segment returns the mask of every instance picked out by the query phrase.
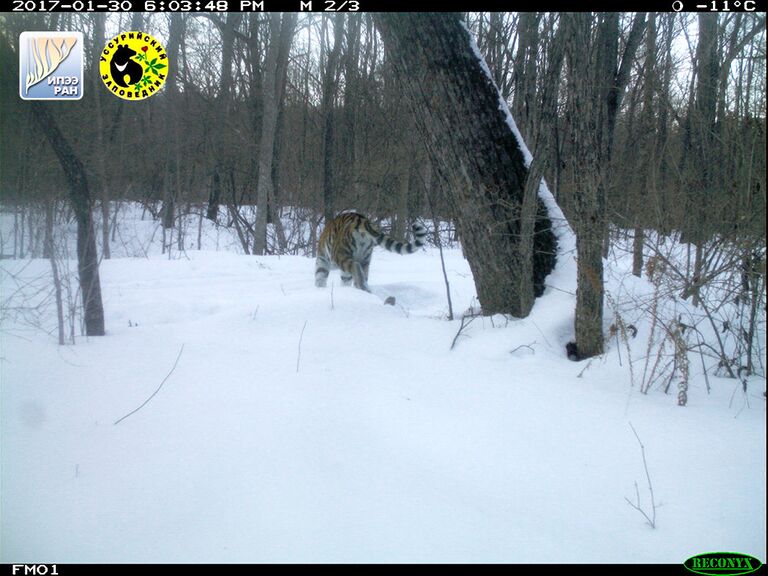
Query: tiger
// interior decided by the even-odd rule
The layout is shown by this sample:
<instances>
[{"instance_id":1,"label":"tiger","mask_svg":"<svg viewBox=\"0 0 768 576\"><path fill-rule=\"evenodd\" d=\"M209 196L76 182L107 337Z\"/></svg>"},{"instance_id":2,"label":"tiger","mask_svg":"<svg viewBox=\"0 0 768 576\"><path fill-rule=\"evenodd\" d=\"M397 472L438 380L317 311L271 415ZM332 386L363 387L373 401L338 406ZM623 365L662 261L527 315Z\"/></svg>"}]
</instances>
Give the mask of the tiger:
<instances>
[{"instance_id":1,"label":"tiger","mask_svg":"<svg viewBox=\"0 0 768 576\"><path fill-rule=\"evenodd\" d=\"M414 239L411 243L399 242L379 231L365 215L352 211L340 213L327 224L320 236L315 267L315 286L325 288L330 269L339 268L343 285L347 286L353 281L356 288L369 292L368 277L371 257L374 245L378 245L389 251L401 254L412 254L423 245L427 231L421 224L413 223L412 228Z\"/></svg>"}]
</instances>

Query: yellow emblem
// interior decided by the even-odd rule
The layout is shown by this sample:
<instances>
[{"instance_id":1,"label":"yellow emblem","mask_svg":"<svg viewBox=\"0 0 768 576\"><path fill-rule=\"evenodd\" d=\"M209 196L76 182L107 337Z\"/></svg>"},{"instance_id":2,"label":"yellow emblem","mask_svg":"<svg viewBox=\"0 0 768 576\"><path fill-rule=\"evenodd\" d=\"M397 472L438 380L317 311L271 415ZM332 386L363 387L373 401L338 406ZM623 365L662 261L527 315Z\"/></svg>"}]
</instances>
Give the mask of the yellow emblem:
<instances>
[{"instance_id":1,"label":"yellow emblem","mask_svg":"<svg viewBox=\"0 0 768 576\"><path fill-rule=\"evenodd\" d=\"M125 100L143 100L158 92L165 82L168 72L167 54L163 45L150 35L139 31L131 31L118 34L106 44L100 56L99 67L102 80L109 91Z\"/></svg>"}]
</instances>

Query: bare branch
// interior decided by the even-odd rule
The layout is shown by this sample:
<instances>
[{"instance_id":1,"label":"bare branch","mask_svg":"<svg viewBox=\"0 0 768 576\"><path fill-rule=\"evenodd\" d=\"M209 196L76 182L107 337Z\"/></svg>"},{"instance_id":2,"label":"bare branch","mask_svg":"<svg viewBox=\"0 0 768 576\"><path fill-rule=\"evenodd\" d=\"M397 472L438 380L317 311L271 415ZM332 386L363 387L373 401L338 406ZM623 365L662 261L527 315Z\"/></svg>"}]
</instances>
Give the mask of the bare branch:
<instances>
[{"instance_id":1,"label":"bare branch","mask_svg":"<svg viewBox=\"0 0 768 576\"><path fill-rule=\"evenodd\" d=\"M177 365L182 354L184 347L183 343L178 354L174 363L171 369L154 392L138 407L124 416L115 421L113 425L116 425L125 419L138 411L146 405L160 390L166 381L167 381L174 371Z\"/></svg>"}]
</instances>

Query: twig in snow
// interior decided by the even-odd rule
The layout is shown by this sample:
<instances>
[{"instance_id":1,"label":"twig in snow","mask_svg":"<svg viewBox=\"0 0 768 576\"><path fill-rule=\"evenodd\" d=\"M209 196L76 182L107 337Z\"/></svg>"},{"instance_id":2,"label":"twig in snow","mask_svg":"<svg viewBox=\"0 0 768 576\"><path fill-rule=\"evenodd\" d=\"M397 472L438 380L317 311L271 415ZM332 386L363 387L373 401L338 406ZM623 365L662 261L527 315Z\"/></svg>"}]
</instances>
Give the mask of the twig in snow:
<instances>
[{"instance_id":1,"label":"twig in snow","mask_svg":"<svg viewBox=\"0 0 768 576\"><path fill-rule=\"evenodd\" d=\"M461 323L460 327L455 336L453 340L451 345L450 350L453 350L456 344L458 338L462 332L472 321L476 319L480 315L474 314L466 314L462 316Z\"/></svg>"},{"instance_id":2,"label":"twig in snow","mask_svg":"<svg viewBox=\"0 0 768 576\"><path fill-rule=\"evenodd\" d=\"M546 344L549 348L553 348L551 344L544 333L538 326L536 323L529 319L525 319L529 322L534 326L541 335L543 338Z\"/></svg>"},{"instance_id":3,"label":"twig in snow","mask_svg":"<svg viewBox=\"0 0 768 576\"><path fill-rule=\"evenodd\" d=\"M745 389L745 382L741 382L735 386L729 402L729 409L733 408L733 403L737 392L740 388L743 392L743 395L745 399L745 407L749 407L748 395ZM741 410L740 410L736 417L740 414Z\"/></svg>"},{"instance_id":4,"label":"twig in snow","mask_svg":"<svg viewBox=\"0 0 768 576\"><path fill-rule=\"evenodd\" d=\"M635 480L636 499L636 503L631 502L626 496L625 499L630 506L640 512L645 517L648 524L655 529L656 506L653 488L647 465L644 446L631 422L629 424L641 448L642 457L651 500L651 516L648 515L645 510L643 510L640 504L640 497L637 483Z\"/></svg>"},{"instance_id":5,"label":"twig in snow","mask_svg":"<svg viewBox=\"0 0 768 576\"><path fill-rule=\"evenodd\" d=\"M158 393L164 384L168 379L174 371L177 365L182 354L184 348L184 344L182 344L176 359L171 369L154 392L138 407L124 416L115 421L113 425L116 425L142 408Z\"/></svg>"},{"instance_id":6,"label":"twig in snow","mask_svg":"<svg viewBox=\"0 0 768 576\"><path fill-rule=\"evenodd\" d=\"M298 344L298 351L297 356L296 371L298 374L299 370L300 361L301 353L301 345L305 328L306 328L307 322L306 320L305 320L300 336Z\"/></svg>"},{"instance_id":7,"label":"twig in snow","mask_svg":"<svg viewBox=\"0 0 768 576\"><path fill-rule=\"evenodd\" d=\"M591 365L596 356L592 356L588 361L586 365L580 372L577 376L577 378L582 378L584 373Z\"/></svg>"},{"instance_id":8,"label":"twig in snow","mask_svg":"<svg viewBox=\"0 0 768 576\"><path fill-rule=\"evenodd\" d=\"M711 390L710 383L704 358L704 354L702 349L700 336L698 330L695 332L697 339L700 357L704 376L707 390L707 393L710 394Z\"/></svg>"},{"instance_id":9,"label":"twig in snow","mask_svg":"<svg viewBox=\"0 0 768 576\"><path fill-rule=\"evenodd\" d=\"M533 352L535 355L535 350L533 347L536 343L535 341L530 344L526 345L520 345L510 351L510 354L514 354L515 352L521 348L527 348Z\"/></svg>"}]
</instances>

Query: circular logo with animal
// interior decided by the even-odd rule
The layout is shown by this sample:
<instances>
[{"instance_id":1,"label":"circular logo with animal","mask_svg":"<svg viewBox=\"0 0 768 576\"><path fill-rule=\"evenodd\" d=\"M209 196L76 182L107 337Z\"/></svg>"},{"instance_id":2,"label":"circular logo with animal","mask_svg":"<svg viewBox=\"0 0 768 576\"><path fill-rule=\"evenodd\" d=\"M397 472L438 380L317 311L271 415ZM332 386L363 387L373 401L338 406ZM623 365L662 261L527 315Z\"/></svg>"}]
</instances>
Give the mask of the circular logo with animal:
<instances>
[{"instance_id":1,"label":"circular logo with animal","mask_svg":"<svg viewBox=\"0 0 768 576\"><path fill-rule=\"evenodd\" d=\"M162 44L150 35L140 31L131 31L118 34L106 44L100 56L99 67L102 80L109 91L124 100L143 100L157 93L165 82L168 72L168 61L166 52Z\"/></svg>"}]
</instances>

